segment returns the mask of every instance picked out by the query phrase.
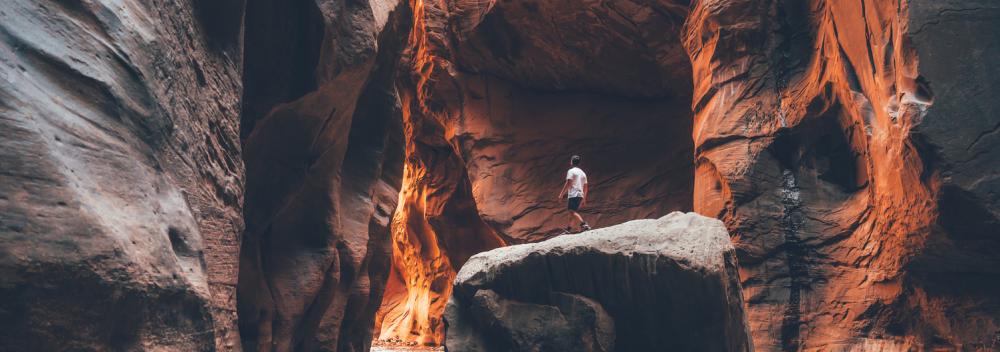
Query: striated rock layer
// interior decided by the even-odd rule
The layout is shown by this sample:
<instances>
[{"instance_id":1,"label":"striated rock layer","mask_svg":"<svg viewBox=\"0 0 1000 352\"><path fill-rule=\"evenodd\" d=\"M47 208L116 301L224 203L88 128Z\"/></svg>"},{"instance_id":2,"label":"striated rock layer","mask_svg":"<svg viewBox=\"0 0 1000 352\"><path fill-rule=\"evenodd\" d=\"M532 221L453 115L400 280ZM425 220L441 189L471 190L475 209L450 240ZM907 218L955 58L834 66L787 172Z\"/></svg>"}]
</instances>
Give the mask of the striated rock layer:
<instances>
[{"instance_id":1,"label":"striated rock layer","mask_svg":"<svg viewBox=\"0 0 1000 352\"><path fill-rule=\"evenodd\" d=\"M997 103L988 97L997 92L997 69L980 58L998 54L998 5L987 1L701 1L694 4L685 29L685 42L694 70L695 210L724 220L735 237L756 348L767 350L925 350L936 349L983 350L996 348L1000 334L998 270L997 173L1000 161L996 156Z\"/></svg>"},{"instance_id":2,"label":"striated rock layer","mask_svg":"<svg viewBox=\"0 0 1000 352\"><path fill-rule=\"evenodd\" d=\"M241 252L238 303L243 348L252 351L368 351L374 319L389 270L389 220L395 208L401 176L402 141L398 98L393 85L400 46L408 28L406 5L393 1L354 2L249 0L247 6L242 134L247 168L246 233Z\"/></svg>"},{"instance_id":3,"label":"striated rock layer","mask_svg":"<svg viewBox=\"0 0 1000 352\"><path fill-rule=\"evenodd\" d=\"M690 210L692 180L689 102L690 70L678 36L687 7L658 3L581 3L563 1L453 2L449 3L414 1L414 26L403 58L398 86L402 101L407 156L399 208L393 222L394 264L379 317L381 338L440 344L443 330L440 321L455 272L471 255L506 244L538 241L554 236L569 220L564 201L557 198L571 154L582 154L592 190L589 206L583 212L590 223L599 226L658 216L673 210Z\"/></svg>"},{"instance_id":4,"label":"striated rock layer","mask_svg":"<svg viewBox=\"0 0 1000 352\"><path fill-rule=\"evenodd\" d=\"M0 3L0 351L107 350L161 350L198 351L239 348L235 313L238 237L242 229L243 167L238 136L240 85L242 5L237 1L208 2L11 0Z\"/></svg>"},{"instance_id":5,"label":"striated rock layer","mask_svg":"<svg viewBox=\"0 0 1000 352\"><path fill-rule=\"evenodd\" d=\"M499 248L472 256L457 274L446 314L446 348L455 351L614 351L666 350L675 351L753 351L745 317L734 248L722 222L692 213L675 212L656 220L637 220L576 235L564 235L543 242Z\"/></svg>"}]
</instances>

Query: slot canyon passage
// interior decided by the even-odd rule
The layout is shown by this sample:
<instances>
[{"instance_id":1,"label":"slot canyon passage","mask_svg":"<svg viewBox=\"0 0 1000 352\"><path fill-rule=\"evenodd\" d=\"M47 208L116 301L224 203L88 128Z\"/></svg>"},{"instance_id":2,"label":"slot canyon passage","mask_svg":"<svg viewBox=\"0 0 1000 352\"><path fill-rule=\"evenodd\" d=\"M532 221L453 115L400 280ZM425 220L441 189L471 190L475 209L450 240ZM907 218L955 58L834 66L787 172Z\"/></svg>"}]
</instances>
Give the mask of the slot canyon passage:
<instances>
[{"instance_id":1,"label":"slot canyon passage","mask_svg":"<svg viewBox=\"0 0 1000 352\"><path fill-rule=\"evenodd\" d=\"M582 215L598 229L686 210L723 221L734 249L744 310L714 325L745 326L755 350L1000 351L1000 75L1000 3L989 0L646 0L440 0L221 0L213 1L7 0L0 9L0 350L368 351L373 340L420 345L445 343L445 307L460 269L472 256L495 248L543 241L557 235L569 216L557 194L571 154L582 155L592 191ZM600 317L620 311L576 294L559 297ZM530 291L507 278L497 290ZM618 351L635 345L618 340Z\"/></svg>"}]
</instances>

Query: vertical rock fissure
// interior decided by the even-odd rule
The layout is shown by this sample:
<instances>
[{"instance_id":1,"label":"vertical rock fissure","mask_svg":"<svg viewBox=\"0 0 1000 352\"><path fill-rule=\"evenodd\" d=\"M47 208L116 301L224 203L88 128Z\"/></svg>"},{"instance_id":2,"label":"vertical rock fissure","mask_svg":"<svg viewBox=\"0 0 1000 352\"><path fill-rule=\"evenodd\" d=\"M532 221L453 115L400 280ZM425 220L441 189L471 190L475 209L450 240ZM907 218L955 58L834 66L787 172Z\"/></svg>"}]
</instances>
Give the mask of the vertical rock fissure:
<instances>
[{"instance_id":1,"label":"vertical rock fissure","mask_svg":"<svg viewBox=\"0 0 1000 352\"><path fill-rule=\"evenodd\" d=\"M803 227L803 220L801 194L794 171L783 167L782 172L781 188L778 190L782 213L780 224L784 239L784 249L788 271L788 298L782 319L780 337L782 346L785 351L798 351L800 343L801 307L801 296L808 283L807 268L804 258L807 250L802 243L799 233Z\"/></svg>"}]
</instances>

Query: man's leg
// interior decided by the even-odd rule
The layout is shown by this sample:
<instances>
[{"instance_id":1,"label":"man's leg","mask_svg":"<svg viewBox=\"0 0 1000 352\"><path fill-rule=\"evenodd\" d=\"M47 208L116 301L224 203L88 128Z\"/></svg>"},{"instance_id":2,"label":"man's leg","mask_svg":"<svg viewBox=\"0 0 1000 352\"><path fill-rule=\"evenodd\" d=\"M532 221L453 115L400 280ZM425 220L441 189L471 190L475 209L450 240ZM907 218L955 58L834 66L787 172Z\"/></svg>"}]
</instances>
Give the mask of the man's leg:
<instances>
[{"instance_id":1,"label":"man's leg","mask_svg":"<svg viewBox=\"0 0 1000 352\"><path fill-rule=\"evenodd\" d=\"M573 216L581 225L583 231L586 231L590 229L588 224L583 220L582 216L578 212L580 205L582 202L582 197L572 197L574 198L569 198L568 209ZM570 229L572 228L572 222L571 220Z\"/></svg>"},{"instance_id":2,"label":"man's leg","mask_svg":"<svg viewBox=\"0 0 1000 352\"><path fill-rule=\"evenodd\" d=\"M569 220L568 225L566 228L566 233L572 233L573 225L573 218L579 219L581 217L576 212L579 206L581 199L576 197L569 197L567 200L567 209L570 213L572 215Z\"/></svg>"},{"instance_id":3,"label":"man's leg","mask_svg":"<svg viewBox=\"0 0 1000 352\"><path fill-rule=\"evenodd\" d=\"M578 212L574 211L573 213L581 225L582 231L587 231L591 229L589 225L582 217Z\"/></svg>"}]
</instances>

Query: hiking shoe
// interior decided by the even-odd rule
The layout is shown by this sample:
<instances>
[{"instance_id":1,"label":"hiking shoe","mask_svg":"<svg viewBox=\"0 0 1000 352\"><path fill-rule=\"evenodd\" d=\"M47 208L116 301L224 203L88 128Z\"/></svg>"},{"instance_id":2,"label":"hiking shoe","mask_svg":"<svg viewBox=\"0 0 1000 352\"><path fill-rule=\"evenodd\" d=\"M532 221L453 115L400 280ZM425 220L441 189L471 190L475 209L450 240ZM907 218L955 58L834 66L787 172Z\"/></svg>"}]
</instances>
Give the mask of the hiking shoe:
<instances>
[{"instance_id":1,"label":"hiking shoe","mask_svg":"<svg viewBox=\"0 0 1000 352\"><path fill-rule=\"evenodd\" d=\"M560 235L573 234L572 229L571 227L567 227L558 235Z\"/></svg>"},{"instance_id":2,"label":"hiking shoe","mask_svg":"<svg viewBox=\"0 0 1000 352\"><path fill-rule=\"evenodd\" d=\"M591 230L591 227L586 223L585 223L581 225L583 231L587 231Z\"/></svg>"}]
</instances>

